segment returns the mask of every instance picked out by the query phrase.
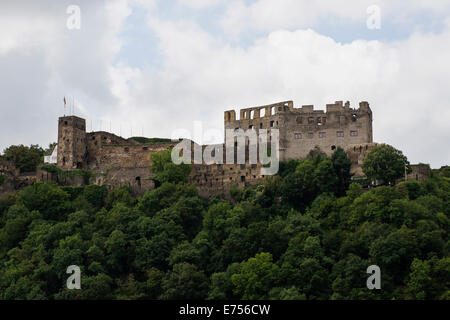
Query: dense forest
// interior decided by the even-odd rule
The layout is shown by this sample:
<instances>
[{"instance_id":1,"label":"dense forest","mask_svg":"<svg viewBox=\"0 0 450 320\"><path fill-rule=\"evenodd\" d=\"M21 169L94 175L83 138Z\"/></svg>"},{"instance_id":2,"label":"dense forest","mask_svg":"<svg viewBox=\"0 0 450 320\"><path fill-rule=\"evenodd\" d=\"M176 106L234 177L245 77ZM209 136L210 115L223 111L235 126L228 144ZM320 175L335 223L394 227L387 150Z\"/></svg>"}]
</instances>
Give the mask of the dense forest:
<instances>
[{"instance_id":1,"label":"dense forest","mask_svg":"<svg viewBox=\"0 0 450 320\"><path fill-rule=\"evenodd\" d=\"M108 191L104 186L64 187L48 183L37 183L13 194L3 194L0 198L0 299L450 299L450 243L448 237L450 226L450 179L447 170L433 170L431 178L424 182L411 181L394 183L387 176L385 185L367 188L367 184L351 182L350 161L340 147L331 157L312 152L305 160L281 163L278 175L266 178L262 184L243 188L232 187L229 200L219 198L207 199L199 197L195 187L186 183L189 165L175 166L168 161L167 152L155 156L153 169L160 186L140 197L135 196L125 187ZM71 264L81 267L81 290L66 289L67 269ZM377 264L381 270L381 290L367 290L367 268ZM405 159L401 159L399 171L401 176ZM364 170L370 172L370 160Z\"/></svg>"}]
</instances>

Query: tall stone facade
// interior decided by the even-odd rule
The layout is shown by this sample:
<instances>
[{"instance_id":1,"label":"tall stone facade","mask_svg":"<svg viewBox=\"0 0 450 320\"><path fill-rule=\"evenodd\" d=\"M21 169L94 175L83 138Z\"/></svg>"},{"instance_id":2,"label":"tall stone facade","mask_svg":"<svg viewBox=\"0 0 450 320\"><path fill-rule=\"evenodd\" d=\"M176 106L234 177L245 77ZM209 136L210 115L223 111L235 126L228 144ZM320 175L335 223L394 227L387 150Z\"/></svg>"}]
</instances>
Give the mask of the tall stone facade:
<instances>
[{"instance_id":1,"label":"tall stone facade","mask_svg":"<svg viewBox=\"0 0 450 320\"><path fill-rule=\"evenodd\" d=\"M87 149L86 136L86 124L84 119L74 116L67 116L65 117L60 117L58 123L58 141L57 164L62 169L82 169L85 165Z\"/></svg>"},{"instance_id":2,"label":"tall stone facade","mask_svg":"<svg viewBox=\"0 0 450 320\"><path fill-rule=\"evenodd\" d=\"M349 102L338 101L333 104L326 104L326 111L320 110L315 110L313 105L305 105L300 108L294 108L292 100L269 105L240 109L240 118L236 120L236 114L234 110L225 111L224 120L225 129L252 129L256 130L263 129L278 129L280 138L280 160L299 159L306 157L309 151L317 147L330 156L337 147L341 147L345 150L353 144L373 143L372 126L372 112L367 102L360 102L358 109L351 108Z\"/></svg>"}]
</instances>

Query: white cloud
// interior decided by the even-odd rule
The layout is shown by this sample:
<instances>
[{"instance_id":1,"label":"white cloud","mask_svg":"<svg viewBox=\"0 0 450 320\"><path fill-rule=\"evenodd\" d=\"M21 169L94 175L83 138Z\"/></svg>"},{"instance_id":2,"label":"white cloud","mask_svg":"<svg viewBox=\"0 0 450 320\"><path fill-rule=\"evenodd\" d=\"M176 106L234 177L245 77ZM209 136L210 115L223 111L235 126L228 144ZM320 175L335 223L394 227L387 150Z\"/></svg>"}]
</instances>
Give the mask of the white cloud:
<instances>
[{"instance_id":1,"label":"white cloud","mask_svg":"<svg viewBox=\"0 0 450 320\"><path fill-rule=\"evenodd\" d=\"M223 0L177 0L177 2L183 6L188 7L195 9L201 9L209 7L212 7L220 3L221 2L223 2Z\"/></svg>"},{"instance_id":2,"label":"white cloud","mask_svg":"<svg viewBox=\"0 0 450 320\"><path fill-rule=\"evenodd\" d=\"M427 10L436 15L450 14L450 2L446 0L436 1L406 0L323 0L319 1L303 0L258 0L247 5L244 0L233 0L228 3L226 11L220 22L224 31L231 35L235 36L250 30L269 32L278 29L290 29L315 27L327 20L334 18L340 21L365 23L368 16L366 9L373 4L381 8L382 19L388 19L393 23L403 24L410 22L412 14Z\"/></svg>"},{"instance_id":3,"label":"white cloud","mask_svg":"<svg viewBox=\"0 0 450 320\"><path fill-rule=\"evenodd\" d=\"M66 12L67 4L46 0L38 3L34 1L25 2L2 2L0 13L0 67L2 71L0 78L1 95L0 100L1 112L0 125L6 134L0 134L0 150L11 144L24 143L35 143L46 144L56 140L56 117L63 114L63 96L72 95L78 100L84 102L77 105L77 113L84 116L105 113L112 110L116 105L115 98L111 93L110 67L121 46L117 34L123 21L130 13L125 0L102 2L78 1L81 11L81 30L68 30L65 23L69 16Z\"/></svg>"}]
</instances>

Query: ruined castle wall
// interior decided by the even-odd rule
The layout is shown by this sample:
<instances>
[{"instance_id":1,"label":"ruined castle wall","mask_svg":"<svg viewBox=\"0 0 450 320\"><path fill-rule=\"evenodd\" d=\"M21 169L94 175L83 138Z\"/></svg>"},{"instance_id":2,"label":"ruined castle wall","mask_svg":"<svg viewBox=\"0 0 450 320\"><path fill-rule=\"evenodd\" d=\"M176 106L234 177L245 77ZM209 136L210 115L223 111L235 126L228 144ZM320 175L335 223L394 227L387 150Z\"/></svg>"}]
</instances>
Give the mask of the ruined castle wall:
<instances>
[{"instance_id":1,"label":"ruined castle wall","mask_svg":"<svg viewBox=\"0 0 450 320\"><path fill-rule=\"evenodd\" d=\"M410 165L412 172L408 174L407 175L407 180L414 180L422 182L430 178L430 174L431 170L429 165L427 164L417 164L415 165Z\"/></svg>"},{"instance_id":2,"label":"ruined castle wall","mask_svg":"<svg viewBox=\"0 0 450 320\"><path fill-rule=\"evenodd\" d=\"M234 109L224 112L224 129L251 129L256 131L278 129L280 134L280 161L304 158L313 149L318 146L330 156L338 145L347 150L349 146L364 145L359 154L354 150L351 156L356 174L372 140L372 115L368 102L361 102L358 109L351 109L348 102L344 106L341 101L326 106L326 111L314 110L314 106L310 105L295 109L291 100L268 105L241 109L238 118ZM125 139L107 132L93 132L85 134L85 120L73 116L60 118L58 137L58 166L63 169L86 169L95 172L95 183L106 185L111 188L125 185L140 193L154 188L151 170L151 153L160 152L175 145L176 143L142 144L130 139ZM261 174L261 164L248 164L248 145L245 152L247 164L237 164L236 152L234 164L225 164L226 153L223 149L223 164L194 164L189 180L198 187L200 194L208 196L226 193L232 185L242 186L261 182L265 178ZM194 144L192 144L192 158L194 155Z\"/></svg>"},{"instance_id":3,"label":"ruined castle wall","mask_svg":"<svg viewBox=\"0 0 450 320\"><path fill-rule=\"evenodd\" d=\"M160 152L172 146L172 143L146 144L131 143L118 145L112 144L106 144L111 141L104 139L105 135L95 135L95 139L91 139L91 143L97 143L93 149L89 148L89 169L94 171L96 175L95 183L112 187L128 186L137 193L141 193L154 188L154 182L151 180L154 175L150 170L152 164L151 155L156 152ZM104 144L97 140L99 139L104 140Z\"/></svg>"},{"instance_id":4,"label":"ruined castle wall","mask_svg":"<svg viewBox=\"0 0 450 320\"><path fill-rule=\"evenodd\" d=\"M283 160L291 159L300 159L306 157L310 151L317 146L328 155L331 155L338 146L344 149L351 145L356 144L372 143L372 122L370 109L364 106L357 109L349 108L349 105L342 106L342 102L337 102L333 105L327 105L327 111L315 110L309 106L292 111L284 113L280 116L280 126L283 131L280 135L280 144L283 148Z\"/></svg>"},{"instance_id":5,"label":"ruined castle wall","mask_svg":"<svg viewBox=\"0 0 450 320\"><path fill-rule=\"evenodd\" d=\"M236 185L240 187L256 184L262 182L264 176L261 175L261 164L251 164L247 163L245 164L224 164L202 165L193 165L190 177L190 182L196 185L199 191L199 194L203 196L213 196L227 193L232 185Z\"/></svg>"},{"instance_id":6,"label":"ruined castle wall","mask_svg":"<svg viewBox=\"0 0 450 320\"><path fill-rule=\"evenodd\" d=\"M233 110L226 111L224 117L224 125L225 129L230 129L234 130L239 128L244 130L253 129L257 131L260 129L265 129L269 130L273 128L279 128L279 113L282 112L293 109L293 102L291 101L280 102L280 103L243 109L240 110L240 118L236 120L235 111Z\"/></svg>"},{"instance_id":7,"label":"ruined castle wall","mask_svg":"<svg viewBox=\"0 0 450 320\"><path fill-rule=\"evenodd\" d=\"M99 185L106 185L110 189L117 188L122 186L126 186L130 188L133 192L137 194L141 194L146 191L154 189L155 185L152 179L155 175L150 171L150 167L130 168L122 168L121 167L108 169L104 174L97 174L95 178L95 183Z\"/></svg>"},{"instance_id":8,"label":"ruined castle wall","mask_svg":"<svg viewBox=\"0 0 450 320\"><path fill-rule=\"evenodd\" d=\"M144 167L148 168L152 165L151 154L163 151L174 144L168 143L163 143L161 144L152 144L130 145L110 145L106 144L101 146L101 149L97 150L96 162L99 165L94 168L104 171L111 168L139 168Z\"/></svg>"},{"instance_id":9,"label":"ruined castle wall","mask_svg":"<svg viewBox=\"0 0 450 320\"><path fill-rule=\"evenodd\" d=\"M291 100L266 106L242 109L240 111L240 120L236 120L234 110L225 111L224 122L225 129L254 129L254 130L275 128L279 130L280 138L280 161L305 158L311 150L317 146L330 156L338 146L345 148L349 145L372 142L372 113L367 102L361 102L358 109L350 108L348 101L344 106L341 100L326 106L328 110L314 110L314 106L306 105L296 109ZM260 116L263 109L265 116Z\"/></svg>"}]
</instances>

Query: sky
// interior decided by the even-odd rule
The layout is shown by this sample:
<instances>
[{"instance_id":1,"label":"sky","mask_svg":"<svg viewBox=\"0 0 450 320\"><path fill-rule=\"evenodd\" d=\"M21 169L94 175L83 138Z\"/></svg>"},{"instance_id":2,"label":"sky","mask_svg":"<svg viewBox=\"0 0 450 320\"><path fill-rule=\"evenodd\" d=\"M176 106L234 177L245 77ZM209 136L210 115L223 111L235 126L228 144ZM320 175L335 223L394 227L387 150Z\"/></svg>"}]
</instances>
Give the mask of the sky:
<instances>
[{"instance_id":1,"label":"sky","mask_svg":"<svg viewBox=\"0 0 450 320\"><path fill-rule=\"evenodd\" d=\"M320 0L78 0L13 0L1 0L0 5L0 151L13 144L38 144L45 146L57 140L57 118L66 114L73 114L87 119L87 131L109 131L124 136L171 137L175 132L192 131L200 122L206 137L199 143L219 143L223 141L223 111L293 100L295 107L312 104L319 110L336 101L349 101L354 108L361 101L369 101L373 114L373 136L375 142L387 143L403 151L411 163L428 163L434 168L450 164L450 0ZM69 107L64 108L64 96Z\"/></svg>"}]
</instances>

